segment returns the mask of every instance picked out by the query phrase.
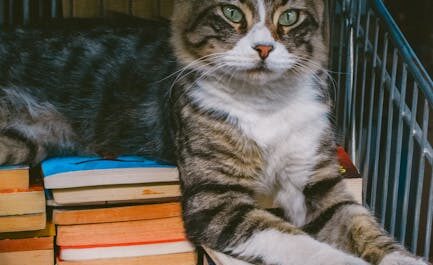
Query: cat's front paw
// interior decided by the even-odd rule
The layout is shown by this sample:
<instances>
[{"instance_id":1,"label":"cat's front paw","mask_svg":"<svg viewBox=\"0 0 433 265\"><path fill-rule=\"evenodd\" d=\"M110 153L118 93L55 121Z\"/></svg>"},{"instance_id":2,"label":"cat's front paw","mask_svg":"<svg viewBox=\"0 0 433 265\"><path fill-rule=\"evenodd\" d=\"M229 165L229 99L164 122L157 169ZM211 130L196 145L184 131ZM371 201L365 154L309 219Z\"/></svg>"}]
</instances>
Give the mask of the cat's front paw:
<instances>
[{"instance_id":1,"label":"cat's front paw","mask_svg":"<svg viewBox=\"0 0 433 265\"><path fill-rule=\"evenodd\" d=\"M428 263L419 258L418 259L404 254L399 252L394 252L385 256L382 260L379 265L427 265Z\"/></svg>"},{"instance_id":2,"label":"cat's front paw","mask_svg":"<svg viewBox=\"0 0 433 265\"><path fill-rule=\"evenodd\" d=\"M369 265L371 264L359 258L334 249L332 251L326 250L328 251L321 251L312 257L312 263L310 264L321 265Z\"/></svg>"}]
</instances>

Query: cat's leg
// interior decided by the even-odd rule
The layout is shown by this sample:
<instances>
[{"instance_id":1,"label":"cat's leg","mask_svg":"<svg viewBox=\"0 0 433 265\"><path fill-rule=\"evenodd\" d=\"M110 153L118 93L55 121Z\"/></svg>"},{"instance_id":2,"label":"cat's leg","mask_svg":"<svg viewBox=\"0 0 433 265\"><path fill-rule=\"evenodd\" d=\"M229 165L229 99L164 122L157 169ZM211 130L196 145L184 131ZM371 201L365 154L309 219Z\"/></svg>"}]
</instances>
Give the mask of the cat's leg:
<instances>
[{"instance_id":1,"label":"cat's leg","mask_svg":"<svg viewBox=\"0 0 433 265\"><path fill-rule=\"evenodd\" d=\"M6 164L39 163L47 154L47 148L70 148L72 145L72 130L61 114L50 103L41 101L32 96L29 90L21 88L0 88L0 165Z\"/></svg>"},{"instance_id":2,"label":"cat's leg","mask_svg":"<svg viewBox=\"0 0 433 265\"><path fill-rule=\"evenodd\" d=\"M327 244L319 242L294 225L258 207L254 195L261 182L261 168L263 164L258 147L244 138L222 120L209 118L192 108L184 108L185 116L181 121L178 138L178 167L181 175L182 199L184 223L188 237L192 242L253 264L280 265L367 265L368 263L359 258L350 255L336 249Z\"/></svg>"},{"instance_id":3,"label":"cat's leg","mask_svg":"<svg viewBox=\"0 0 433 265\"><path fill-rule=\"evenodd\" d=\"M257 207L251 195L253 191L250 187L255 185L232 181L226 176L217 171L213 172L209 168L193 173L189 173L181 167L181 173L184 178L194 179L194 184L183 183L183 199L184 221L187 233L191 241L198 245L202 245L220 252L253 264L309 265L368 265L365 261L340 251L328 245L315 240L300 229L282 219L275 216L264 210ZM197 178L196 174L205 175L207 178Z\"/></svg>"},{"instance_id":4,"label":"cat's leg","mask_svg":"<svg viewBox=\"0 0 433 265\"><path fill-rule=\"evenodd\" d=\"M307 223L303 229L319 241L325 242L347 252L354 254L373 264L388 265L422 265L426 264L420 259L414 257L400 245L395 242L380 226L367 209L355 202L352 195L347 192L345 185L341 177L325 177L326 174L319 177L320 172L330 172L323 168L317 171L316 181L312 181L305 187L304 191L306 206L308 212L307 219Z\"/></svg>"}]
</instances>

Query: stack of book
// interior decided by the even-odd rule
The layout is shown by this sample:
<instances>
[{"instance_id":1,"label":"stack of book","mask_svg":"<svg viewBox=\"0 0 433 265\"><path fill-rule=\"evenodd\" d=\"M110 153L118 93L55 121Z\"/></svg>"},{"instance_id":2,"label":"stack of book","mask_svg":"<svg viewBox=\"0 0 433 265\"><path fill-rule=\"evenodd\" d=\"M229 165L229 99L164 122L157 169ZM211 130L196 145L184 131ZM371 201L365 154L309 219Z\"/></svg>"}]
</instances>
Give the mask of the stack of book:
<instances>
[{"instance_id":1,"label":"stack of book","mask_svg":"<svg viewBox=\"0 0 433 265\"><path fill-rule=\"evenodd\" d=\"M46 207L44 191L42 184L36 177L30 180L29 175L29 168L25 166L0 167L0 264L15 265L29 264L30 260L32 265L48 265L53 264L54 256L54 248L53 244L55 231L54 227L46 222Z\"/></svg>"},{"instance_id":2,"label":"stack of book","mask_svg":"<svg viewBox=\"0 0 433 265\"><path fill-rule=\"evenodd\" d=\"M42 163L42 173L44 177L45 188L50 190L50 195L49 205L54 206L73 206L130 203L172 201L176 200L180 197L179 178L177 169L173 166L146 159L136 156L122 156L114 160L109 160L96 157L69 157L48 159Z\"/></svg>"},{"instance_id":3,"label":"stack of book","mask_svg":"<svg viewBox=\"0 0 433 265\"><path fill-rule=\"evenodd\" d=\"M53 207L53 221L57 228L56 244L58 248L57 265L124 265L135 264L194 265L196 261L195 249L186 239L181 217L179 177L176 167L135 156L122 156L114 160L110 160L94 157L55 158L44 161L41 166L45 185L50 195L49 205Z\"/></svg>"},{"instance_id":4,"label":"stack of book","mask_svg":"<svg viewBox=\"0 0 433 265\"><path fill-rule=\"evenodd\" d=\"M29 177L29 168L25 166L13 166L9 167L0 167L0 233L5 232L12 232L27 231L43 229L46 224L46 208L44 190L42 184L37 183L37 178L32 178L33 182L30 184Z\"/></svg>"},{"instance_id":5,"label":"stack of book","mask_svg":"<svg viewBox=\"0 0 433 265\"><path fill-rule=\"evenodd\" d=\"M59 246L58 265L127 265L131 264L178 265L195 265L194 247L186 240L181 217L181 211L179 203L162 203L156 204L87 209L83 210L54 210L54 223L58 225L57 245Z\"/></svg>"},{"instance_id":6,"label":"stack of book","mask_svg":"<svg viewBox=\"0 0 433 265\"><path fill-rule=\"evenodd\" d=\"M25 265L29 264L34 265L54 265L54 244L55 228L52 223L48 223L45 229L36 231L19 232L9 233L0 233L0 264L5 265Z\"/></svg>"}]
</instances>

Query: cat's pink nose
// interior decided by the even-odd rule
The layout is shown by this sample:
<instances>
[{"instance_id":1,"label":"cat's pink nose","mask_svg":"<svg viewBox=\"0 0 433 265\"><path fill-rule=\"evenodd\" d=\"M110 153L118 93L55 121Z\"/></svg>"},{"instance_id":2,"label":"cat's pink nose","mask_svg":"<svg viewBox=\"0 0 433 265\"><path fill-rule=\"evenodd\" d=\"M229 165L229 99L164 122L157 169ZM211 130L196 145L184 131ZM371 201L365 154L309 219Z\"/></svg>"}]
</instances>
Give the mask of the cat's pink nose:
<instances>
[{"instance_id":1,"label":"cat's pink nose","mask_svg":"<svg viewBox=\"0 0 433 265\"><path fill-rule=\"evenodd\" d=\"M261 59L265 60L273 50L274 48L274 46L270 45L258 45L253 48L258 52Z\"/></svg>"}]
</instances>

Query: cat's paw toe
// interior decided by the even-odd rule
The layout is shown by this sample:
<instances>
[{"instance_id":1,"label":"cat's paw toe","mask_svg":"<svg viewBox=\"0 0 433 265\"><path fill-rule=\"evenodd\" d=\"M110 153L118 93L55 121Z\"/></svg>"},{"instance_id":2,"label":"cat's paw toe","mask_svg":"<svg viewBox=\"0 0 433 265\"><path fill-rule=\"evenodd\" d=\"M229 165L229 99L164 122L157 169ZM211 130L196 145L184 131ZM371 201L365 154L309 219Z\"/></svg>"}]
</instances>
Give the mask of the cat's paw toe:
<instances>
[{"instance_id":1,"label":"cat's paw toe","mask_svg":"<svg viewBox=\"0 0 433 265\"><path fill-rule=\"evenodd\" d=\"M370 265L370 264L363 260L362 259L349 256L349 257L344 259L340 264L349 265Z\"/></svg>"},{"instance_id":2,"label":"cat's paw toe","mask_svg":"<svg viewBox=\"0 0 433 265\"><path fill-rule=\"evenodd\" d=\"M394 252L385 256L379 265L427 265L429 264L419 258L415 258L404 254L399 252Z\"/></svg>"},{"instance_id":3,"label":"cat's paw toe","mask_svg":"<svg viewBox=\"0 0 433 265\"><path fill-rule=\"evenodd\" d=\"M317 255L314 257L315 261L311 264L330 265L369 265L371 264L357 257L349 255L343 252L334 250L335 251L328 251L328 252Z\"/></svg>"}]
</instances>

